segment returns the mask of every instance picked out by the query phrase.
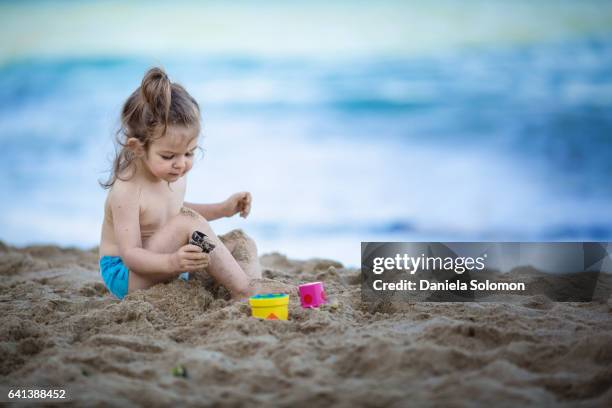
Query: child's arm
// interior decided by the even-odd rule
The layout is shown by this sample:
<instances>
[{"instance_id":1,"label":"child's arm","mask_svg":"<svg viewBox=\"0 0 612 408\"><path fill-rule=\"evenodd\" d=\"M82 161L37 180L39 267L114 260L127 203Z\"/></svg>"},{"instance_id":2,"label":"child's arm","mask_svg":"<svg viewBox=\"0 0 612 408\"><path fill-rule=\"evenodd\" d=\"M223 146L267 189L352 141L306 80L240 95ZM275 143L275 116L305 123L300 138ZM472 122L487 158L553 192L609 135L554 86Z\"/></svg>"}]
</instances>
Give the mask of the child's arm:
<instances>
[{"instance_id":1,"label":"child's arm","mask_svg":"<svg viewBox=\"0 0 612 408\"><path fill-rule=\"evenodd\" d=\"M224 201L219 203L209 204L199 204L184 202L183 206L193 209L205 218L206 220L211 221L224 217L230 217L239 212L240 212L241 217L246 218L250 211L252 198L250 192L240 192L234 194Z\"/></svg>"},{"instance_id":2,"label":"child's arm","mask_svg":"<svg viewBox=\"0 0 612 408\"><path fill-rule=\"evenodd\" d=\"M165 254L152 252L142 248L139 214L140 209L139 200L140 195L137 186L119 182L114 185L110 202L113 218L115 238L119 248L119 254L125 264L129 269L142 274L151 274L174 275L181 272L176 264L176 254Z\"/></svg>"}]
</instances>

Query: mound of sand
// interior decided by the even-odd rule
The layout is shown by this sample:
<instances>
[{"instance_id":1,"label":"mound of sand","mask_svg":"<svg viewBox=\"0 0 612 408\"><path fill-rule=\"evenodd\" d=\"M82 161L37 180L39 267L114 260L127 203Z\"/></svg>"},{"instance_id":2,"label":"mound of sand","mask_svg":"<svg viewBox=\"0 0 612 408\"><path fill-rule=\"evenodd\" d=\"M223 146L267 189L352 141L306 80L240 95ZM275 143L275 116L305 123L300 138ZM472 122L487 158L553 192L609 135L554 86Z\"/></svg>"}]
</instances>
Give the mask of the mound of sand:
<instances>
[{"instance_id":1,"label":"mound of sand","mask_svg":"<svg viewBox=\"0 0 612 408\"><path fill-rule=\"evenodd\" d=\"M296 298L290 301L290 321L261 321L250 317L248 304L229 302L226 291L199 280L175 281L128 295L123 302L111 297L99 276L96 252L45 246L17 249L0 243L0 385L65 388L77 405L239 405L243 404L376 406L435 405L523 405L612 406L612 306L602 302L580 303L556 303L542 296L528 296L520 303L417 303L395 308L361 303L359 271L329 260L292 261L277 253L261 256L265 276L294 284L322 280L332 302L318 310L301 310ZM176 377L171 370L179 364L186 370L186 377Z\"/></svg>"}]
</instances>

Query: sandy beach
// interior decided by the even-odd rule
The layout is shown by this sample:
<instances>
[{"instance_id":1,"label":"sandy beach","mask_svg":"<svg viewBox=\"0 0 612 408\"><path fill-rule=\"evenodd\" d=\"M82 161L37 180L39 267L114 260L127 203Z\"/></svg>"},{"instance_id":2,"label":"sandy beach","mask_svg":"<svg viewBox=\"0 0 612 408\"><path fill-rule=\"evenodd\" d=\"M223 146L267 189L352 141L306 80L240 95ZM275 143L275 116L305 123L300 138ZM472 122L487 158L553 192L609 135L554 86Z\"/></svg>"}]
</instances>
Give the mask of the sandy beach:
<instances>
[{"instance_id":1,"label":"sandy beach","mask_svg":"<svg viewBox=\"0 0 612 408\"><path fill-rule=\"evenodd\" d=\"M332 260L293 261L278 253L260 256L265 276L294 284L322 280L332 301L319 310L303 310L296 299L290 299L289 321L261 321L250 317L248 304L228 301L228 293L205 280L175 281L128 295L124 301L115 300L107 291L99 275L96 252L50 246L12 247L0 242L0 314L0 385L66 388L74 405L101 406L158 406L174 404L185 406L264 404L275 406L486 406L612 406L612 306L609 302L555 303L542 296L527 296L519 303L413 303L400 308L383 308L361 302L359 270L346 268ZM174 376L171 370L178 365L184 366L186 377Z\"/></svg>"}]
</instances>

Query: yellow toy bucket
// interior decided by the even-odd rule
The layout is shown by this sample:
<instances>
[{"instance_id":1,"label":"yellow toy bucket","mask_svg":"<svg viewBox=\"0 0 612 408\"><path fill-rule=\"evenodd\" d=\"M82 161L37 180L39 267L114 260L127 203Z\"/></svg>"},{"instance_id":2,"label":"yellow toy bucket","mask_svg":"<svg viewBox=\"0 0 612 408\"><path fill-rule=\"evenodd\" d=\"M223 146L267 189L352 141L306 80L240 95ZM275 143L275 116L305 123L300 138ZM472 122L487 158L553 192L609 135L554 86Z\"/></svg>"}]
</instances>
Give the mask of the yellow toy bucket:
<instances>
[{"instance_id":1,"label":"yellow toy bucket","mask_svg":"<svg viewBox=\"0 0 612 408\"><path fill-rule=\"evenodd\" d=\"M254 317L262 319L267 319L288 320L288 307L289 295L283 294L259 294L249 298L249 302L251 307L252 315Z\"/></svg>"}]
</instances>

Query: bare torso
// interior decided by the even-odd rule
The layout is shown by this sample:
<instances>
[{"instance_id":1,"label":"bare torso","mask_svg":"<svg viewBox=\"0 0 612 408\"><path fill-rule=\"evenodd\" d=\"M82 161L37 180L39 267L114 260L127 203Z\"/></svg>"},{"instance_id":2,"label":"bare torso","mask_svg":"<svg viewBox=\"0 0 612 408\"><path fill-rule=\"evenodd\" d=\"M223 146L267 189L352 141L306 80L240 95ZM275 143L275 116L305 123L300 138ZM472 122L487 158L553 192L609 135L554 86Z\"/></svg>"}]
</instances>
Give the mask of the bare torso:
<instances>
[{"instance_id":1,"label":"bare torso","mask_svg":"<svg viewBox=\"0 0 612 408\"><path fill-rule=\"evenodd\" d=\"M186 187L186 180L185 176L172 183L163 182L153 183L137 176L127 181L116 180L116 183L137 183L139 194L139 218L142 248L146 245L147 240L172 217L178 214L183 205ZM110 188L104 207L104 219L102 227L99 254L100 258L105 255L114 256L119 256L119 250L115 235L112 212L110 203L113 198L113 188Z\"/></svg>"}]
</instances>

